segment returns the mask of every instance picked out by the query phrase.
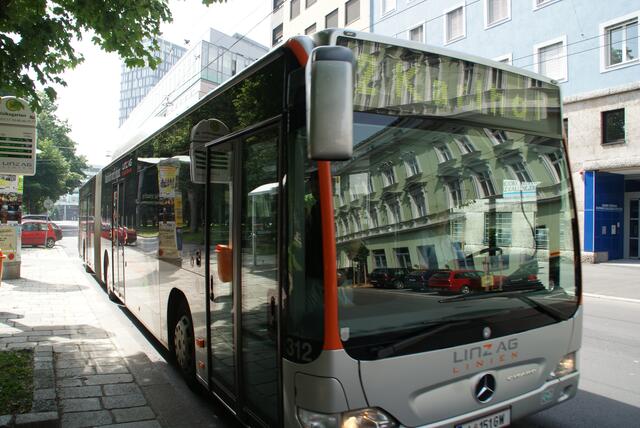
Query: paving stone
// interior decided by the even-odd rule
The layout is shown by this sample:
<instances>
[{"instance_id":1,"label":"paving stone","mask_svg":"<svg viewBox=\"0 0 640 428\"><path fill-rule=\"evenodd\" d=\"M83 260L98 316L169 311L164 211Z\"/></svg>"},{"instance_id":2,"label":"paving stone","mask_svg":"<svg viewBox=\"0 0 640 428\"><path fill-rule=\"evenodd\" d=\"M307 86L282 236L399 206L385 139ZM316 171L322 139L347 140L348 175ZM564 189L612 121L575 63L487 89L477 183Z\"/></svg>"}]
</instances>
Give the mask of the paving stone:
<instances>
[{"instance_id":1,"label":"paving stone","mask_svg":"<svg viewBox=\"0 0 640 428\"><path fill-rule=\"evenodd\" d=\"M161 426L158 421L143 421L127 423L108 425L104 426L104 428L160 428Z\"/></svg>"},{"instance_id":2,"label":"paving stone","mask_svg":"<svg viewBox=\"0 0 640 428\"><path fill-rule=\"evenodd\" d=\"M73 398L79 398L98 397L102 395L102 392L100 386L80 386L76 387L68 387L60 388L58 392L59 397L64 399Z\"/></svg>"},{"instance_id":3,"label":"paving stone","mask_svg":"<svg viewBox=\"0 0 640 428\"><path fill-rule=\"evenodd\" d=\"M106 409L101 411L94 411L71 413L66 413L62 415L61 422L61 426L65 428L75 428L97 426L110 424L114 421L111 415Z\"/></svg>"},{"instance_id":4,"label":"paving stone","mask_svg":"<svg viewBox=\"0 0 640 428\"><path fill-rule=\"evenodd\" d=\"M55 398L50 399L36 399L34 398L31 411L34 412L44 412L57 411L57 405Z\"/></svg>"},{"instance_id":5,"label":"paving stone","mask_svg":"<svg viewBox=\"0 0 640 428\"><path fill-rule=\"evenodd\" d=\"M46 369L53 370L53 362L51 361L34 361L34 369Z\"/></svg>"},{"instance_id":6,"label":"paving stone","mask_svg":"<svg viewBox=\"0 0 640 428\"><path fill-rule=\"evenodd\" d=\"M2 428L9 427L11 422L12 422L13 416L14 415L0 415L0 428Z\"/></svg>"},{"instance_id":7,"label":"paving stone","mask_svg":"<svg viewBox=\"0 0 640 428\"><path fill-rule=\"evenodd\" d=\"M141 392L140 388L134 383L125 383L121 384L116 384L104 385L103 388L104 394L108 396L117 395L136 394L140 394Z\"/></svg>"},{"instance_id":8,"label":"paving stone","mask_svg":"<svg viewBox=\"0 0 640 428\"><path fill-rule=\"evenodd\" d=\"M58 412L52 411L53 412L48 412L30 413L17 415L15 421L15 425L18 427L35 427L56 426L59 418Z\"/></svg>"},{"instance_id":9,"label":"paving stone","mask_svg":"<svg viewBox=\"0 0 640 428\"><path fill-rule=\"evenodd\" d=\"M105 408L110 409L122 408L126 408L147 405L146 400L142 394L128 394L124 395L118 395L112 396L102 397L102 401Z\"/></svg>"},{"instance_id":10,"label":"paving stone","mask_svg":"<svg viewBox=\"0 0 640 428\"><path fill-rule=\"evenodd\" d=\"M34 395L33 393L34 400L53 399L55 399L55 389L53 388L47 388L43 389L38 389L34 390Z\"/></svg>"},{"instance_id":11,"label":"paving stone","mask_svg":"<svg viewBox=\"0 0 640 428\"><path fill-rule=\"evenodd\" d=\"M98 374L128 374L129 372L128 368L126 366L120 365L106 365L104 366L96 366L96 370Z\"/></svg>"},{"instance_id":12,"label":"paving stone","mask_svg":"<svg viewBox=\"0 0 640 428\"><path fill-rule=\"evenodd\" d=\"M57 379L56 383L58 387L71 387L82 386L82 381L81 379L73 378L67 378L65 379Z\"/></svg>"},{"instance_id":13,"label":"paving stone","mask_svg":"<svg viewBox=\"0 0 640 428\"><path fill-rule=\"evenodd\" d=\"M61 407L65 413L69 412L84 411L98 410L102 407L98 398L75 398L71 399L65 399L61 401Z\"/></svg>"},{"instance_id":14,"label":"paving stone","mask_svg":"<svg viewBox=\"0 0 640 428\"><path fill-rule=\"evenodd\" d=\"M86 379L84 381L86 385L98 385L120 383L125 383L134 381L132 375L128 374L104 374L100 375L96 375L86 376Z\"/></svg>"},{"instance_id":15,"label":"paving stone","mask_svg":"<svg viewBox=\"0 0 640 428\"><path fill-rule=\"evenodd\" d=\"M81 367L64 369L60 369L56 371L56 375L58 378L69 377L74 377L86 375L92 375L96 373L95 368L87 366Z\"/></svg>"},{"instance_id":16,"label":"paving stone","mask_svg":"<svg viewBox=\"0 0 640 428\"><path fill-rule=\"evenodd\" d=\"M117 423L148 420L151 419L155 419L155 415L150 407L146 406L141 407L137 407L120 409L114 409L112 412L114 416Z\"/></svg>"},{"instance_id":17,"label":"paving stone","mask_svg":"<svg viewBox=\"0 0 640 428\"><path fill-rule=\"evenodd\" d=\"M76 368L80 367L91 366L87 360L83 359L72 359L68 360L58 360L56 363L56 368L59 369Z\"/></svg>"},{"instance_id":18,"label":"paving stone","mask_svg":"<svg viewBox=\"0 0 640 428\"><path fill-rule=\"evenodd\" d=\"M74 353L61 353L57 355L57 359L59 360L76 359L85 359L89 358L89 354L88 353L80 352L76 352Z\"/></svg>"}]
</instances>

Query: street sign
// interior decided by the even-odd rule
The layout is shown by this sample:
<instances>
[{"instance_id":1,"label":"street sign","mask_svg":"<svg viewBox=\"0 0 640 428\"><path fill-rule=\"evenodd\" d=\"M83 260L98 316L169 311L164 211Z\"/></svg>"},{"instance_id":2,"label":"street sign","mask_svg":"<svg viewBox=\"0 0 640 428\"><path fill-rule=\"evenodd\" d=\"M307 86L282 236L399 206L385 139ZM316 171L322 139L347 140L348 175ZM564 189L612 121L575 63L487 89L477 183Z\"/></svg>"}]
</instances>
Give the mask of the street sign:
<instances>
[{"instance_id":1,"label":"street sign","mask_svg":"<svg viewBox=\"0 0 640 428\"><path fill-rule=\"evenodd\" d=\"M44 207L45 207L47 211L52 211L50 210L54 207L54 203L51 199L47 198L44 202Z\"/></svg>"},{"instance_id":2,"label":"street sign","mask_svg":"<svg viewBox=\"0 0 640 428\"><path fill-rule=\"evenodd\" d=\"M36 115L31 110L27 102L21 99L12 96L0 97L0 174L11 174L33 176L36 171Z\"/></svg>"}]
</instances>

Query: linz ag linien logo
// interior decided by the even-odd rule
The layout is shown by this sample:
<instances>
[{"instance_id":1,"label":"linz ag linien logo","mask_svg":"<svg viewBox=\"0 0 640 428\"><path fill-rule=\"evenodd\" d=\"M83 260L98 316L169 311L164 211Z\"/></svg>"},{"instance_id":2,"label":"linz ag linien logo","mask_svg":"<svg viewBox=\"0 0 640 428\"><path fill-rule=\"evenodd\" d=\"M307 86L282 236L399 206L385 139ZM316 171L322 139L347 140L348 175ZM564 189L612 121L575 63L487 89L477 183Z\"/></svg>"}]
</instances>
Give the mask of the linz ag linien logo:
<instances>
[{"instance_id":1,"label":"linz ag linien logo","mask_svg":"<svg viewBox=\"0 0 640 428\"><path fill-rule=\"evenodd\" d=\"M514 361L518 359L518 338L491 342L481 345L477 345L453 351L453 361L454 365L452 369L454 375L470 371L476 369L481 369L505 363Z\"/></svg>"}]
</instances>

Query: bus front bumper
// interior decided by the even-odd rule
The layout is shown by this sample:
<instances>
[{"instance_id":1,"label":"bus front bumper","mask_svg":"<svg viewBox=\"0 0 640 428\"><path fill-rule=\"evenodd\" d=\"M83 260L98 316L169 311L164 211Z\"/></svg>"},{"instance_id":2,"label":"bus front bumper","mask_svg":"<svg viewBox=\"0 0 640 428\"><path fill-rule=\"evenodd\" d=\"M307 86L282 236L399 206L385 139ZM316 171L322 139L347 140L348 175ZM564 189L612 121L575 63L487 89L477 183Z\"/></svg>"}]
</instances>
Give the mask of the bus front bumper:
<instances>
[{"instance_id":1,"label":"bus front bumper","mask_svg":"<svg viewBox=\"0 0 640 428\"><path fill-rule=\"evenodd\" d=\"M430 424L421 426L416 428L448 428L462 426L466 423L508 410L509 416L511 422L524 417L549 408L566 401L574 397L578 390L579 372L577 371L564 377L545 382L540 388L518 396L511 399L490 405L479 410Z\"/></svg>"}]
</instances>

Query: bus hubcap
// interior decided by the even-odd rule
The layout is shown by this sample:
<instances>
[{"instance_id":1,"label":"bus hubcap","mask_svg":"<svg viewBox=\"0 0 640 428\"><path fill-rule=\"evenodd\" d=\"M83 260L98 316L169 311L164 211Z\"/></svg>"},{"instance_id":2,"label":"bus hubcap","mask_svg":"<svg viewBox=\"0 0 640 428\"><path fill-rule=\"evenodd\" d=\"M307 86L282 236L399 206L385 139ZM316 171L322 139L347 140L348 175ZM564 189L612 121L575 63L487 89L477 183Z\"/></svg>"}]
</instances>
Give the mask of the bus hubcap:
<instances>
[{"instance_id":1,"label":"bus hubcap","mask_svg":"<svg viewBox=\"0 0 640 428\"><path fill-rule=\"evenodd\" d=\"M174 344L177 362L182 369L189 369L191 361L191 356L189 344L191 339L190 336L190 325L187 317L183 316L176 324L174 338Z\"/></svg>"}]
</instances>

